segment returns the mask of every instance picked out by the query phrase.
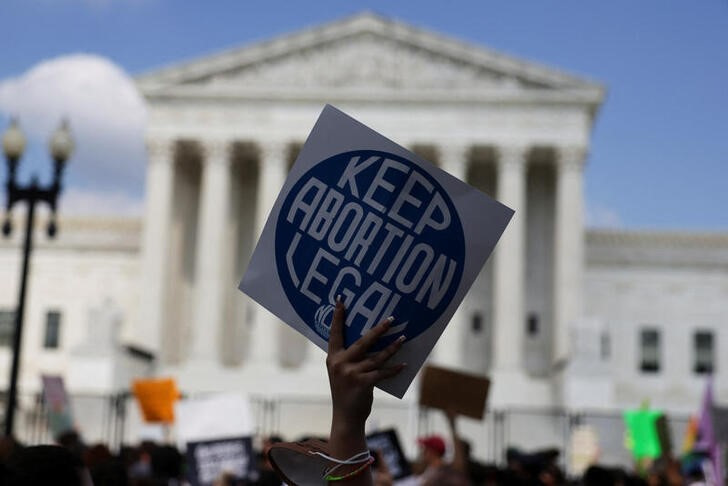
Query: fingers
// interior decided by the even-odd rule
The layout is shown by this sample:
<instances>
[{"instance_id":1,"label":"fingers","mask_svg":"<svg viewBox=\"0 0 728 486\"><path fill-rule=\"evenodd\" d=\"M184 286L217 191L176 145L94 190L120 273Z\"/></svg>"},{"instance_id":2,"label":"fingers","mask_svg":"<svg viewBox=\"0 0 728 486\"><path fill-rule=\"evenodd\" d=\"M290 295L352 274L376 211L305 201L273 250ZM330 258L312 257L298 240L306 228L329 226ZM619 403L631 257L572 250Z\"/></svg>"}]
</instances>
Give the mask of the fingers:
<instances>
[{"instance_id":1,"label":"fingers","mask_svg":"<svg viewBox=\"0 0 728 486\"><path fill-rule=\"evenodd\" d=\"M400 350L405 340L405 336L403 335L390 344L383 350L369 357L361 362L360 369L363 372L371 371L381 367L385 363L395 354Z\"/></svg>"},{"instance_id":2,"label":"fingers","mask_svg":"<svg viewBox=\"0 0 728 486\"><path fill-rule=\"evenodd\" d=\"M401 363L396 365L384 367L364 373L361 376L362 381L372 386L381 381L393 377L399 373L407 366L406 363Z\"/></svg>"},{"instance_id":3,"label":"fingers","mask_svg":"<svg viewBox=\"0 0 728 486\"><path fill-rule=\"evenodd\" d=\"M331 354L344 348L344 329L343 329L345 320L346 312L345 306L339 294L336 299L336 306L333 314L331 328L330 326L328 345L328 353Z\"/></svg>"},{"instance_id":4,"label":"fingers","mask_svg":"<svg viewBox=\"0 0 728 486\"><path fill-rule=\"evenodd\" d=\"M349 348L353 356L363 356L368 350L381 336L387 332L394 318L390 316L372 328L363 336L359 339Z\"/></svg>"}]
</instances>

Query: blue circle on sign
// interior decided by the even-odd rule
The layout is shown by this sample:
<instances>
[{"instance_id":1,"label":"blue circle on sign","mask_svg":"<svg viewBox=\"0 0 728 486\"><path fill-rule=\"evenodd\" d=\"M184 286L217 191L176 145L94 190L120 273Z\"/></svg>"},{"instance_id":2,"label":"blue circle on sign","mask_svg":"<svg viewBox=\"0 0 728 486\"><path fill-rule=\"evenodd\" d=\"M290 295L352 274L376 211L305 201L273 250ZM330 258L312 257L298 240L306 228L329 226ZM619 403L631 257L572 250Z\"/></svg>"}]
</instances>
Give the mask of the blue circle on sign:
<instances>
[{"instance_id":1,"label":"blue circle on sign","mask_svg":"<svg viewBox=\"0 0 728 486\"><path fill-rule=\"evenodd\" d=\"M343 296L347 309L344 343L347 347L387 316L396 317L389 330L374 346L373 350L382 349L402 334L409 340L421 334L437 321L450 304L460 284L465 260L465 240L461 222L452 200L433 176L407 158L383 151L361 150L337 154L316 164L296 182L286 196L278 216L275 233L275 256L278 273L286 295L299 317L323 339L327 341L337 294Z\"/></svg>"}]
</instances>

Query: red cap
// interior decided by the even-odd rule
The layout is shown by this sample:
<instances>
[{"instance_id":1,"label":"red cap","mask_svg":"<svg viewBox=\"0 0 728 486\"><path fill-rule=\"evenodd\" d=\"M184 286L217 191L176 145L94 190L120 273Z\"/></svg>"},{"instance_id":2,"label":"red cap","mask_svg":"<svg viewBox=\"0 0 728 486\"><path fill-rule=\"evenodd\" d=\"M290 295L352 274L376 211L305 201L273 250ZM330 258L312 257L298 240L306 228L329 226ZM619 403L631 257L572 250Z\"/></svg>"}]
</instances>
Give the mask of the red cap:
<instances>
[{"instance_id":1,"label":"red cap","mask_svg":"<svg viewBox=\"0 0 728 486\"><path fill-rule=\"evenodd\" d=\"M446 447L444 441L439 435L433 435L425 437L418 439L418 443L424 447L432 450L440 456L444 456Z\"/></svg>"}]
</instances>

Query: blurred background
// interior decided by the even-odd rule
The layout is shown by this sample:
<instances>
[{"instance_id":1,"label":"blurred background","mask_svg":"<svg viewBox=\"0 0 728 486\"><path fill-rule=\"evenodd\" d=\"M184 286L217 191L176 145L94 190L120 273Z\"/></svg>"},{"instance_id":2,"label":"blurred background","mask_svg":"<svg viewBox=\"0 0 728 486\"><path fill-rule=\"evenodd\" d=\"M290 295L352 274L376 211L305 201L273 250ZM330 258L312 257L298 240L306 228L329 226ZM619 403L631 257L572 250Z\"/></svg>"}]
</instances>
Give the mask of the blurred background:
<instances>
[{"instance_id":1,"label":"blurred background","mask_svg":"<svg viewBox=\"0 0 728 486\"><path fill-rule=\"evenodd\" d=\"M323 353L236 290L260 231L289 169L323 106L329 102L519 212L431 356L431 363L492 378L488 413L483 421L466 420L461 430L484 461L503 462L508 445L531 450L554 446L568 455L576 429L589 425L597 436L603 461L628 465L622 413L646 402L668 415L674 444L682 441L690 416L699 413L705 388L712 379L716 403L728 403L728 166L728 4L724 1L564 1L362 2L196 2L164 0L4 0L0 5L4 46L0 55L0 130L7 131L14 119L25 138L15 180L25 184L37 173L41 184L51 184L54 170L47 140L64 118L75 142L63 176L56 217L41 207L29 273L19 374L16 435L30 442L49 441L40 375L61 375L71 400L77 429L87 438L116 446L148 437L174 439L176 429L145 424L129 393L131 380L142 377L172 377L185 397L221 392L243 393L250 401L256 435L278 435L327 434L329 410ZM0 388L8 388L22 261L24 206L5 213L13 232L0 242ZM397 427L409 455L416 452L416 436L444 429L444 417L417 406L417 381L402 401L378 393L371 427ZM57 220L58 234L53 240L44 235L48 218Z\"/></svg>"}]
</instances>

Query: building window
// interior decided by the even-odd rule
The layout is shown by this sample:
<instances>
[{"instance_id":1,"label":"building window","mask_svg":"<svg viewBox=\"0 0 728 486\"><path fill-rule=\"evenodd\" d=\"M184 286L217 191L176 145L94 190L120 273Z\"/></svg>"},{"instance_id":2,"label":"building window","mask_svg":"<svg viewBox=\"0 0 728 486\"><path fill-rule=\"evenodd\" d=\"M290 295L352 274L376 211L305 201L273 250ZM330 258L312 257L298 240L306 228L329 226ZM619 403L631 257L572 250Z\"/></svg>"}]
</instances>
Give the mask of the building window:
<instances>
[{"instance_id":1,"label":"building window","mask_svg":"<svg viewBox=\"0 0 728 486\"><path fill-rule=\"evenodd\" d=\"M46 313L44 341L43 347L46 349L56 349L59 347L60 335L61 313L58 311L50 311Z\"/></svg>"},{"instance_id":2,"label":"building window","mask_svg":"<svg viewBox=\"0 0 728 486\"><path fill-rule=\"evenodd\" d=\"M714 342L713 333L710 331L697 331L694 335L694 372L699 374L714 373Z\"/></svg>"},{"instance_id":3,"label":"building window","mask_svg":"<svg viewBox=\"0 0 728 486\"><path fill-rule=\"evenodd\" d=\"M537 336L539 332L539 319L537 314L533 313L528 315L527 320L527 335L533 337Z\"/></svg>"},{"instance_id":4,"label":"building window","mask_svg":"<svg viewBox=\"0 0 728 486\"><path fill-rule=\"evenodd\" d=\"M658 329L651 328L641 330L641 359L640 368L642 372L649 373L656 373L660 371L660 334Z\"/></svg>"},{"instance_id":5,"label":"building window","mask_svg":"<svg viewBox=\"0 0 728 486\"><path fill-rule=\"evenodd\" d=\"M0 312L0 347L12 347L13 336L15 325L15 312L11 310L3 309Z\"/></svg>"},{"instance_id":6,"label":"building window","mask_svg":"<svg viewBox=\"0 0 728 486\"><path fill-rule=\"evenodd\" d=\"M605 331L601 333L600 340L600 353L602 360L608 360L610 356L611 350L611 344L610 337L609 333Z\"/></svg>"},{"instance_id":7,"label":"building window","mask_svg":"<svg viewBox=\"0 0 728 486\"><path fill-rule=\"evenodd\" d=\"M472 331L474 334L478 334L482 331L483 327L482 316L480 313L475 313L472 315L471 326Z\"/></svg>"}]
</instances>

